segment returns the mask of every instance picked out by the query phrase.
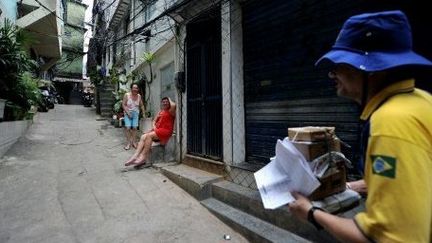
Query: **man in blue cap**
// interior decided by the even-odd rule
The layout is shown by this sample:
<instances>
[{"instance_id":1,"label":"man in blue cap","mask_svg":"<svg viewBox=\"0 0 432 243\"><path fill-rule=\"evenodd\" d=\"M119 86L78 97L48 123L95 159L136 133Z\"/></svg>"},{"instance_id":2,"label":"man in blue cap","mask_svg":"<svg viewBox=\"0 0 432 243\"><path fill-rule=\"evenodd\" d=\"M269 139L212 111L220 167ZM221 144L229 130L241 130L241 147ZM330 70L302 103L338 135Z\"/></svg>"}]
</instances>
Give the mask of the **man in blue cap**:
<instances>
[{"instance_id":1,"label":"man in blue cap","mask_svg":"<svg viewBox=\"0 0 432 243\"><path fill-rule=\"evenodd\" d=\"M307 198L295 192L296 202L288 204L290 211L299 218L306 219L318 228L323 228L343 242L432 242L432 235L432 95L414 87L414 78L421 69L432 67L432 63L412 50L411 28L406 17L401 11L387 11L353 16L345 22L332 49L317 61L317 65L330 64L329 77L336 82L337 95L351 98L362 106L361 120L364 124L362 144L364 164L364 179L368 189L365 212L358 213L352 220L329 214L313 206Z\"/></svg>"}]
</instances>

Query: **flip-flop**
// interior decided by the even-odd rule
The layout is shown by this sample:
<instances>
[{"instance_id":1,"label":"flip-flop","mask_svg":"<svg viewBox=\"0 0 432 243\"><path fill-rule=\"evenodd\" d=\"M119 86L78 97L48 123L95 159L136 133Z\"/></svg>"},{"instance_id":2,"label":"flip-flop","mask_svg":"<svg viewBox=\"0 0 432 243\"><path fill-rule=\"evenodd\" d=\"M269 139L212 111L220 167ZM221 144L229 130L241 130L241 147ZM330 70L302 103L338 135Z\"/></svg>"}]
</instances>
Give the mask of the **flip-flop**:
<instances>
[{"instance_id":1,"label":"flip-flop","mask_svg":"<svg viewBox=\"0 0 432 243\"><path fill-rule=\"evenodd\" d=\"M132 146L132 147L136 149L137 148L137 144L133 143Z\"/></svg>"},{"instance_id":2,"label":"flip-flop","mask_svg":"<svg viewBox=\"0 0 432 243\"><path fill-rule=\"evenodd\" d=\"M129 144L124 147L125 150L129 150L130 149L130 145Z\"/></svg>"},{"instance_id":3,"label":"flip-flop","mask_svg":"<svg viewBox=\"0 0 432 243\"><path fill-rule=\"evenodd\" d=\"M152 164L150 163L143 163L135 165L134 166L133 168L138 170L139 169L148 168L152 166Z\"/></svg>"},{"instance_id":4,"label":"flip-flop","mask_svg":"<svg viewBox=\"0 0 432 243\"><path fill-rule=\"evenodd\" d=\"M136 159L133 161L134 162L129 165L139 166L144 165L146 162L146 160L144 160L137 162L136 160L138 159Z\"/></svg>"},{"instance_id":5,"label":"flip-flop","mask_svg":"<svg viewBox=\"0 0 432 243\"><path fill-rule=\"evenodd\" d=\"M129 161L124 164L125 166L129 166L135 164L134 161L135 163L135 159L134 159L130 161Z\"/></svg>"}]
</instances>

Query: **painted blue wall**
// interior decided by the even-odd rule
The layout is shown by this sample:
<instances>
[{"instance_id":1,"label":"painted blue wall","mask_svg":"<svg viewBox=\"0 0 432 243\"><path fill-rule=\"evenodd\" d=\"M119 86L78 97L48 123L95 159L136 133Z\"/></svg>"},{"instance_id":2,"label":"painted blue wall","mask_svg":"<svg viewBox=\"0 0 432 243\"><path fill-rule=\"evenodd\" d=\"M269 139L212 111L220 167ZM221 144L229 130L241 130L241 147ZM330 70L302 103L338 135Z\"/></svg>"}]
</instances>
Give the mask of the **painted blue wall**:
<instances>
[{"instance_id":1,"label":"painted blue wall","mask_svg":"<svg viewBox=\"0 0 432 243\"><path fill-rule=\"evenodd\" d=\"M16 0L0 0L0 8L2 12L0 18L0 22L3 22L6 17L14 22L16 21L17 13L17 4Z\"/></svg>"}]
</instances>

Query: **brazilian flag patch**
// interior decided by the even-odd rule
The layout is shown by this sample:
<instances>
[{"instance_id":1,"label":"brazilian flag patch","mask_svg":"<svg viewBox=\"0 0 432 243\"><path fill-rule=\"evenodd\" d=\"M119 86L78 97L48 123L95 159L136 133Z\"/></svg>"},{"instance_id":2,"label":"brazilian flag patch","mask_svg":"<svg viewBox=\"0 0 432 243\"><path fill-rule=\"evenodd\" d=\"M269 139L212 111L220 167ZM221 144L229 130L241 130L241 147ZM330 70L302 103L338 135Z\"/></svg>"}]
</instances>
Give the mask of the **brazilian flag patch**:
<instances>
[{"instance_id":1,"label":"brazilian flag patch","mask_svg":"<svg viewBox=\"0 0 432 243\"><path fill-rule=\"evenodd\" d=\"M375 174L390 178L395 178L396 174L396 162L397 162L396 158L382 155L371 155L372 166L373 174Z\"/></svg>"}]
</instances>

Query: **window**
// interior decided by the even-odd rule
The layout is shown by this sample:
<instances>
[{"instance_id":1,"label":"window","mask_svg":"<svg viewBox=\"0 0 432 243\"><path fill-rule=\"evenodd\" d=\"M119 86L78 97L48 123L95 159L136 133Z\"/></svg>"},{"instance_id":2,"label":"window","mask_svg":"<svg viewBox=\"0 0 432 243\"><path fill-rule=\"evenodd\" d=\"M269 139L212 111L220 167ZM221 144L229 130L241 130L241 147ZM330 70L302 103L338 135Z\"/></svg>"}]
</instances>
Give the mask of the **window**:
<instances>
[{"instance_id":1,"label":"window","mask_svg":"<svg viewBox=\"0 0 432 243\"><path fill-rule=\"evenodd\" d=\"M144 21L146 22L150 21L156 11L156 0L148 0L143 2L145 8Z\"/></svg>"}]
</instances>

